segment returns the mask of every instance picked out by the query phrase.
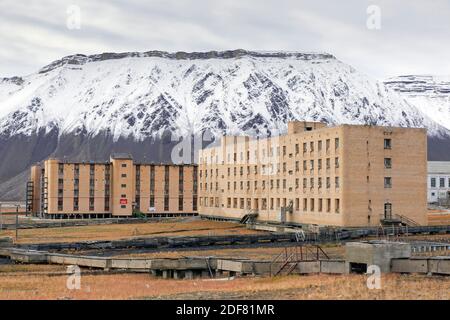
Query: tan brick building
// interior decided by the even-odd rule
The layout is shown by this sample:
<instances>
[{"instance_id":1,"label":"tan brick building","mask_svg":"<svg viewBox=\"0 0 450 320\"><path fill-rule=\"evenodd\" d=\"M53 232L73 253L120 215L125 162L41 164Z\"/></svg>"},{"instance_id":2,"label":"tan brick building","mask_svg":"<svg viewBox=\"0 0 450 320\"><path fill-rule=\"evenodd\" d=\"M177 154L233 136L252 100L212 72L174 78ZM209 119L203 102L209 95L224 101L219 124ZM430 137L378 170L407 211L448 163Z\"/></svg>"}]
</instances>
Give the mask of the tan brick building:
<instances>
[{"instance_id":1,"label":"tan brick building","mask_svg":"<svg viewBox=\"0 0 450 320\"><path fill-rule=\"evenodd\" d=\"M344 125L328 127L321 122L289 122L287 134L261 139L238 136L223 136L220 145L203 149L199 154L199 215L239 219L249 213L257 214L258 221L267 221L338 226L378 226L380 222L395 219L426 225L427 165L426 129L354 125Z\"/></svg>"},{"instance_id":2,"label":"tan brick building","mask_svg":"<svg viewBox=\"0 0 450 320\"><path fill-rule=\"evenodd\" d=\"M197 214L197 167L193 165L179 165L134 163L130 155L119 154L112 156L109 162L103 163L91 163L87 162L77 163L63 162L56 159L49 159L31 168L30 180L27 186L27 206L29 211L36 215L47 217L87 216L94 217L129 216L137 212L152 215Z\"/></svg>"}]
</instances>

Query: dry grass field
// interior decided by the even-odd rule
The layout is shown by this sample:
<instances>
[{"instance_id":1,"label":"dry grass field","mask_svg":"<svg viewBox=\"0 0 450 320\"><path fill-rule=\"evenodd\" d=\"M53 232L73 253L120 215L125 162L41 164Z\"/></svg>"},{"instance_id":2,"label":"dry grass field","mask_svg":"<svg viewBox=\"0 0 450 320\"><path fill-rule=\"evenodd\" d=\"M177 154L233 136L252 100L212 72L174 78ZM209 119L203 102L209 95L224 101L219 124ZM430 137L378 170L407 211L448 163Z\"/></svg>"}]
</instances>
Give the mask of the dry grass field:
<instances>
[{"instance_id":1,"label":"dry grass field","mask_svg":"<svg viewBox=\"0 0 450 320\"><path fill-rule=\"evenodd\" d=\"M91 240L111 240L147 236L179 236L200 235L251 234L260 232L246 229L245 226L234 223L202 220L194 219L185 221L181 219L161 222L153 222L134 224L115 224L84 226L71 227L49 228L23 229L19 230L19 239L17 243L25 244L28 243L73 242ZM15 230L0 231L0 236L9 236L14 237Z\"/></svg>"},{"instance_id":2,"label":"dry grass field","mask_svg":"<svg viewBox=\"0 0 450 320\"><path fill-rule=\"evenodd\" d=\"M428 213L428 225L450 225L450 213L449 211L429 210Z\"/></svg>"},{"instance_id":3,"label":"dry grass field","mask_svg":"<svg viewBox=\"0 0 450 320\"><path fill-rule=\"evenodd\" d=\"M450 277L430 277L414 275L407 276L394 274L382 275L381 290L368 289L366 285L367 275L323 275L293 276L274 278L237 278L233 280L201 280L166 280L145 274L83 275L81 279L81 288L77 290L69 290L66 286L67 276L63 275L50 276L42 275L31 275L24 272L18 272L14 275L9 273L1 277L0 286L0 299L291 299L396 299L450 299Z\"/></svg>"}]
</instances>

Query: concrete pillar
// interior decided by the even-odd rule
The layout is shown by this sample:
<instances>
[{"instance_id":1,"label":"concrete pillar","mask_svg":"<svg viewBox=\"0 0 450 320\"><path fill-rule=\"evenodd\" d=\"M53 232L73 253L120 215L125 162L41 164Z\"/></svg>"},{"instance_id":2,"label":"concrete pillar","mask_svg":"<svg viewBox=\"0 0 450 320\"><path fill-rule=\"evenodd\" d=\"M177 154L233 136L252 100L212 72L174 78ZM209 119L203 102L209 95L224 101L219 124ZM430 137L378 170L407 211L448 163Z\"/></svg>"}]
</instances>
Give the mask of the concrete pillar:
<instances>
[{"instance_id":1,"label":"concrete pillar","mask_svg":"<svg viewBox=\"0 0 450 320\"><path fill-rule=\"evenodd\" d=\"M185 279L192 279L194 278L194 274L192 270L186 270L185 273Z\"/></svg>"},{"instance_id":2,"label":"concrete pillar","mask_svg":"<svg viewBox=\"0 0 450 320\"><path fill-rule=\"evenodd\" d=\"M162 277L165 279L171 278L172 276L172 270L163 270L162 273Z\"/></svg>"}]
</instances>

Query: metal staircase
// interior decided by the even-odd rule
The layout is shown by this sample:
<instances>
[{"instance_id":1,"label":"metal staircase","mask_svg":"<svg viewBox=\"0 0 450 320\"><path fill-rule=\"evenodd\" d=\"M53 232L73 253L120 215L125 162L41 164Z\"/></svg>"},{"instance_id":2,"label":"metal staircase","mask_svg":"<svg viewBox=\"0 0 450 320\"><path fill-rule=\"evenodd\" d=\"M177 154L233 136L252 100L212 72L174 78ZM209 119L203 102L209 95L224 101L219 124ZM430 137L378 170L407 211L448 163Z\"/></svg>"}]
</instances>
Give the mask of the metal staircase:
<instances>
[{"instance_id":1,"label":"metal staircase","mask_svg":"<svg viewBox=\"0 0 450 320\"><path fill-rule=\"evenodd\" d=\"M380 220L382 226L411 226L409 227L415 226L419 226L421 225L412 219L403 215L395 214L389 217L385 217L383 216Z\"/></svg>"},{"instance_id":2,"label":"metal staircase","mask_svg":"<svg viewBox=\"0 0 450 320\"><path fill-rule=\"evenodd\" d=\"M258 215L258 211L256 210L251 210L249 211L241 217L240 222L242 224L248 224L253 223L256 219Z\"/></svg>"},{"instance_id":3,"label":"metal staircase","mask_svg":"<svg viewBox=\"0 0 450 320\"><path fill-rule=\"evenodd\" d=\"M270 265L270 272L271 276L288 275L292 273L296 268L300 262L311 261L317 261L321 259L329 259L329 257L326 253L320 246L316 245L298 245L291 247L285 247L284 250L273 259Z\"/></svg>"}]
</instances>

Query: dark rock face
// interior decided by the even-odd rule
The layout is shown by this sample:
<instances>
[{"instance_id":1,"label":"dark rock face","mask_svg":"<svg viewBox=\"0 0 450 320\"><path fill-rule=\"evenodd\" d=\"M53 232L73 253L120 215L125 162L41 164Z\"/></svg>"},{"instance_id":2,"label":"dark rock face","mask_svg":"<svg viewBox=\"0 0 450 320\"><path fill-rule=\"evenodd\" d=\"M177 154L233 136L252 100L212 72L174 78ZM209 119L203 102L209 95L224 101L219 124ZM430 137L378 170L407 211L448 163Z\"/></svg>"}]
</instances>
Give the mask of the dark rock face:
<instances>
[{"instance_id":1,"label":"dark rock face","mask_svg":"<svg viewBox=\"0 0 450 320\"><path fill-rule=\"evenodd\" d=\"M428 137L428 160L431 161L450 161L450 136L445 136L441 137Z\"/></svg>"},{"instance_id":2,"label":"dark rock face","mask_svg":"<svg viewBox=\"0 0 450 320\"><path fill-rule=\"evenodd\" d=\"M249 56L263 58L293 58L305 60L320 59L335 59L333 55L326 53L273 52L259 52L249 51L241 49L235 50L200 52L179 52L171 53L163 51L132 52L116 53L105 53L87 56L82 54L77 54L65 57L50 64L42 68L38 73L44 73L67 64L76 65L81 65L89 62L119 59L130 57L157 57L178 60L214 59L228 59L237 58L245 56Z\"/></svg>"}]
</instances>

